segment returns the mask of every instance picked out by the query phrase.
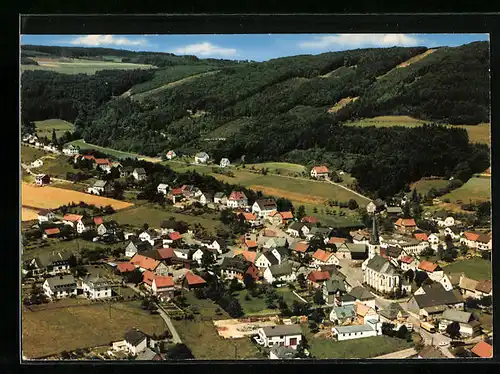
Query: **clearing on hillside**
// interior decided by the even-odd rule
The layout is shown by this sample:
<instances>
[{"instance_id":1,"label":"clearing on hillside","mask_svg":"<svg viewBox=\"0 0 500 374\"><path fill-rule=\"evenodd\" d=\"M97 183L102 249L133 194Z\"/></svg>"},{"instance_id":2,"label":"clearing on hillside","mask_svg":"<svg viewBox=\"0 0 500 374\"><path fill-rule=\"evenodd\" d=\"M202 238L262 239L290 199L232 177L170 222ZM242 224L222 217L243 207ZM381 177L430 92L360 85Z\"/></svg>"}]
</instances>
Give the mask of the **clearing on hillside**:
<instances>
[{"instance_id":1,"label":"clearing on hillside","mask_svg":"<svg viewBox=\"0 0 500 374\"><path fill-rule=\"evenodd\" d=\"M422 179L410 185L411 190L416 189L418 194L419 193L425 196L430 189L433 188L437 189L445 187L449 184L449 181L448 181L444 179Z\"/></svg>"},{"instance_id":2,"label":"clearing on hillside","mask_svg":"<svg viewBox=\"0 0 500 374\"><path fill-rule=\"evenodd\" d=\"M96 150L114 157L118 159L130 158L134 159L143 160L156 163L161 161L161 158L150 157L134 153L116 150L111 148L103 147L89 143L85 142L82 138L68 143L80 147L81 150L88 149Z\"/></svg>"},{"instance_id":3,"label":"clearing on hillside","mask_svg":"<svg viewBox=\"0 0 500 374\"><path fill-rule=\"evenodd\" d=\"M402 68L407 67L413 63L419 61L427 56L432 53L436 51L436 49L430 49L425 52L421 54L417 55L402 63L397 66L397 68Z\"/></svg>"},{"instance_id":4,"label":"clearing on hillside","mask_svg":"<svg viewBox=\"0 0 500 374\"><path fill-rule=\"evenodd\" d=\"M273 172L285 173L288 172L297 173L301 173L305 171L305 166L297 164L282 162L265 162L267 163L251 164L246 165L247 168L252 168L259 169L266 168Z\"/></svg>"},{"instance_id":5,"label":"clearing on hillside","mask_svg":"<svg viewBox=\"0 0 500 374\"><path fill-rule=\"evenodd\" d=\"M459 188L454 190L440 198L442 200L446 199L450 199L451 202L456 203L459 199L462 203L477 202L482 202L491 200L491 178L481 177L471 177L465 184Z\"/></svg>"},{"instance_id":6,"label":"clearing on hillside","mask_svg":"<svg viewBox=\"0 0 500 374\"><path fill-rule=\"evenodd\" d=\"M347 97L342 99L338 101L335 105L328 109L328 113L335 113L350 103L355 101L360 97L358 96L354 97Z\"/></svg>"},{"instance_id":7,"label":"clearing on hillside","mask_svg":"<svg viewBox=\"0 0 500 374\"><path fill-rule=\"evenodd\" d=\"M467 260L457 261L443 267L444 272L448 274L455 273L465 273L466 276L476 280L490 280L492 276L492 266L491 261L485 260L478 257Z\"/></svg>"},{"instance_id":8,"label":"clearing on hillside","mask_svg":"<svg viewBox=\"0 0 500 374\"><path fill-rule=\"evenodd\" d=\"M21 146L21 162L29 164L30 163L47 155L47 152L44 151L39 149L27 146Z\"/></svg>"},{"instance_id":9,"label":"clearing on hillside","mask_svg":"<svg viewBox=\"0 0 500 374\"><path fill-rule=\"evenodd\" d=\"M66 131L73 132L74 128L73 124L64 120L60 119L50 119L42 121L35 121L36 129L36 133L38 137L43 137L45 136L51 140L52 140L52 132L54 128L56 131L56 135L58 138L63 135Z\"/></svg>"}]
</instances>

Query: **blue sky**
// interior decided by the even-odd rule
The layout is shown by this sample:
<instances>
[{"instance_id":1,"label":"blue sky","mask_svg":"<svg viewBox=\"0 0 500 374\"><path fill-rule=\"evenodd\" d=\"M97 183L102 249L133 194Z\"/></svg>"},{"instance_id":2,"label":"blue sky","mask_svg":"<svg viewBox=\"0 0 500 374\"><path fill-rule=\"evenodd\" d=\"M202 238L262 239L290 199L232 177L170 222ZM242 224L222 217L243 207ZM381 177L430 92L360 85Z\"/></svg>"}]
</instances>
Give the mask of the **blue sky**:
<instances>
[{"instance_id":1,"label":"blue sky","mask_svg":"<svg viewBox=\"0 0 500 374\"><path fill-rule=\"evenodd\" d=\"M206 34L202 35L21 35L21 44L55 45L64 46L105 47L138 51L147 51L168 52L180 55L186 54L195 55L201 58L225 58L229 59L262 61L279 57L303 54L317 54L325 52L360 48L402 46L424 46L428 47L447 46L457 46L476 41L483 41L488 40L488 34L227 34L221 35Z\"/></svg>"}]
</instances>

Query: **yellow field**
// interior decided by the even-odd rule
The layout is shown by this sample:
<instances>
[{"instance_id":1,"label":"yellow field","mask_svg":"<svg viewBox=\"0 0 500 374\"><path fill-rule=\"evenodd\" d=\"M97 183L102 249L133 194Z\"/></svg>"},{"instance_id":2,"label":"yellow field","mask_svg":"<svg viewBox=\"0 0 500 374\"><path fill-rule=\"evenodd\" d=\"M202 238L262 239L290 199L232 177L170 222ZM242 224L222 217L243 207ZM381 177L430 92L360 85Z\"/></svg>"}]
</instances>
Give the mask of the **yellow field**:
<instances>
[{"instance_id":1,"label":"yellow field","mask_svg":"<svg viewBox=\"0 0 500 374\"><path fill-rule=\"evenodd\" d=\"M286 198L290 200L298 202L323 205L327 199L321 197L313 196L306 194L296 193L276 188L267 187L259 185L252 185L248 188L258 191L262 191L265 195L269 195L279 197Z\"/></svg>"},{"instance_id":2,"label":"yellow field","mask_svg":"<svg viewBox=\"0 0 500 374\"><path fill-rule=\"evenodd\" d=\"M22 221L28 221L37 219L38 215L38 212L35 210L28 208L22 207L22 211L21 213L22 217Z\"/></svg>"},{"instance_id":3,"label":"yellow field","mask_svg":"<svg viewBox=\"0 0 500 374\"><path fill-rule=\"evenodd\" d=\"M98 206L102 206L111 205L115 210L119 210L134 205L130 203L104 197L92 195L76 191L47 186L43 187L38 187L22 182L22 206L27 207L45 209L52 209L73 202L77 203L81 201ZM22 221L31 220L33 209L23 209ZM27 217L23 216L26 211Z\"/></svg>"}]
</instances>

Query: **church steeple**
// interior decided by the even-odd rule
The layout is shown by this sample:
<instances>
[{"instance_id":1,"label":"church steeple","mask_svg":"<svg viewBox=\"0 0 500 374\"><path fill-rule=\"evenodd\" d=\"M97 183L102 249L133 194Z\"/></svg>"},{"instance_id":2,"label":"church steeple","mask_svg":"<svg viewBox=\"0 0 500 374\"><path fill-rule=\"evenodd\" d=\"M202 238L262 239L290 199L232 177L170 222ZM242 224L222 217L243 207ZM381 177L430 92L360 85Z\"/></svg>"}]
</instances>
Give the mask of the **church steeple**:
<instances>
[{"instance_id":1,"label":"church steeple","mask_svg":"<svg viewBox=\"0 0 500 374\"><path fill-rule=\"evenodd\" d=\"M376 217L374 213L372 223L372 231L370 240L370 244L375 245L379 245L379 240L377 228L376 223Z\"/></svg>"}]
</instances>

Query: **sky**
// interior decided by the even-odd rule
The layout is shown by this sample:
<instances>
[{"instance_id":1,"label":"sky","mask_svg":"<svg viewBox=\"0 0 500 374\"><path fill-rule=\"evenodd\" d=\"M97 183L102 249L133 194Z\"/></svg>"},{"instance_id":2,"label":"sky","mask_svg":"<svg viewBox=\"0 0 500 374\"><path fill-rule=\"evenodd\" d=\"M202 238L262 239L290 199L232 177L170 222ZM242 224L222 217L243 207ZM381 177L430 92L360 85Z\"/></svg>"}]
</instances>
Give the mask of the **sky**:
<instances>
[{"instance_id":1,"label":"sky","mask_svg":"<svg viewBox=\"0 0 500 374\"><path fill-rule=\"evenodd\" d=\"M488 34L205 34L201 35L21 35L21 44L27 44L63 46L102 47L140 51L166 52L181 55L194 55L200 58L217 58L262 61L280 57L307 54L317 54L325 52L362 48L402 46L424 46L429 48L441 46L457 46L476 41L488 41Z\"/></svg>"}]
</instances>

